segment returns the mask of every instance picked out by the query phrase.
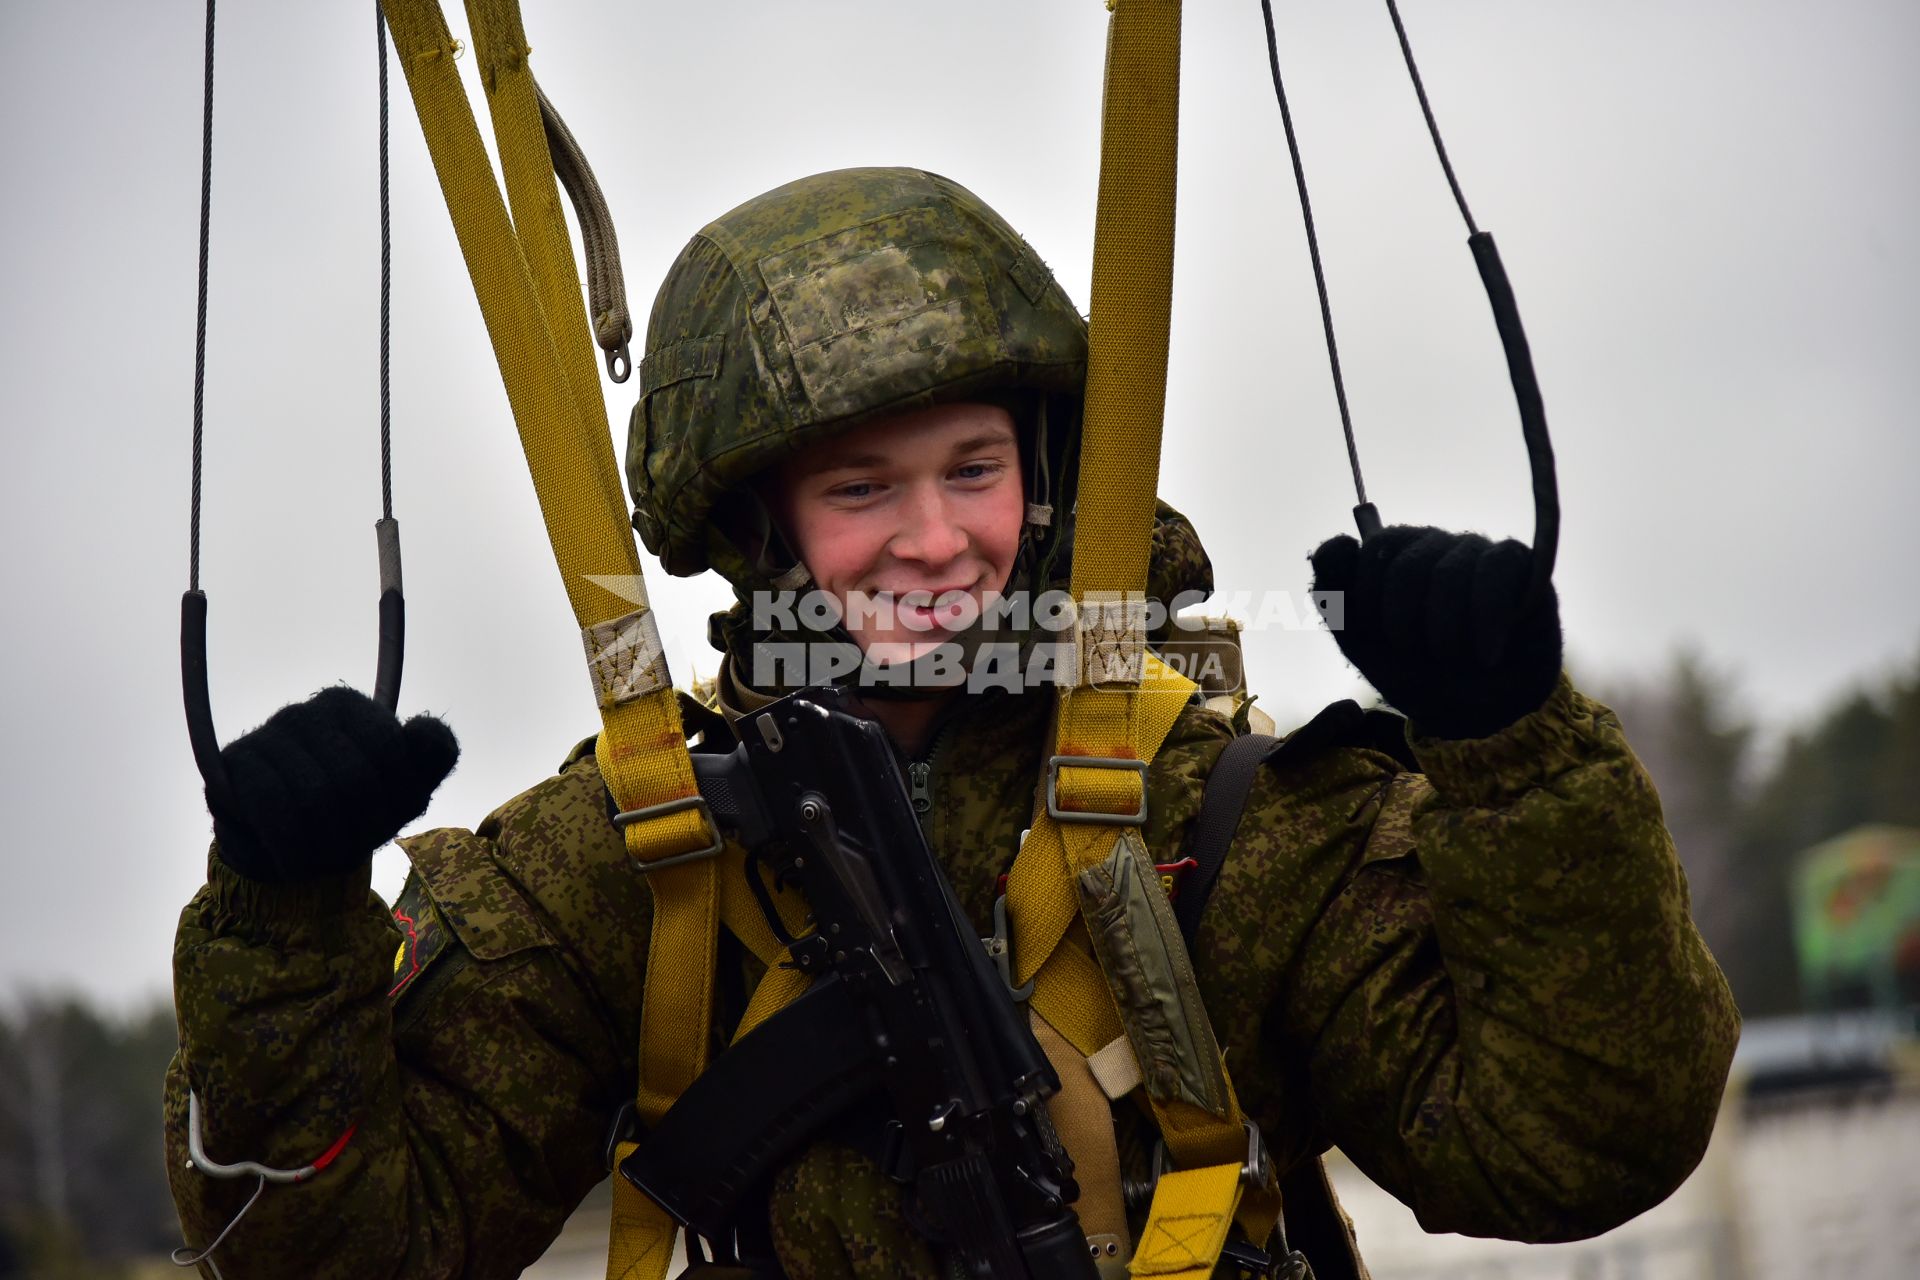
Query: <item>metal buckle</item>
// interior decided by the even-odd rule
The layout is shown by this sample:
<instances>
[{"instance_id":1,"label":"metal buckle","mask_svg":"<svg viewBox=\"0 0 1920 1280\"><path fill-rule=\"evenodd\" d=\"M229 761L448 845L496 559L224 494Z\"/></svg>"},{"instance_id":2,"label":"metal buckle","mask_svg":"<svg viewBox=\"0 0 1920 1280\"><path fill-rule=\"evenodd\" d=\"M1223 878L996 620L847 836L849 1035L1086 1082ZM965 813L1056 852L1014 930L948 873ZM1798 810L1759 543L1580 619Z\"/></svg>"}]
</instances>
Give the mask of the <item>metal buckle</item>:
<instances>
[{"instance_id":1,"label":"metal buckle","mask_svg":"<svg viewBox=\"0 0 1920 1280\"><path fill-rule=\"evenodd\" d=\"M1045 795L1047 814L1056 821L1069 824L1144 825L1148 812L1147 789L1148 762L1143 760L1071 755L1054 755L1048 761ZM1116 814L1092 811L1072 811L1061 809L1056 798L1060 772L1063 767L1121 770L1129 770L1139 774L1141 797L1139 808L1133 814Z\"/></svg>"},{"instance_id":2,"label":"metal buckle","mask_svg":"<svg viewBox=\"0 0 1920 1280\"><path fill-rule=\"evenodd\" d=\"M697 794L617 813L612 818L614 826L622 828L651 819L689 810L698 810L707 829L713 833L712 842L704 848L638 864L644 874L717 856L724 849L725 840L704 797Z\"/></svg>"},{"instance_id":3,"label":"metal buckle","mask_svg":"<svg viewBox=\"0 0 1920 1280\"><path fill-rule=\"evenodd\" d=\"M1231 1276L1241 1280L1312 1280L1312 1273L1303 1256L1289 1248L1283 1226L1275 1224L1276 1250L1271 1252L1244 1241L1229 1240L1223 1245L1214 1273L1215 1277ZM1247 1158L1240 1168L1241 1179L1256 1190L1264 1189L1273 1173L1270 1157L1256 1124L1243 1118L1248 1140ZM1164 1139L1157 1139L1152 1152L1149 1180L1143 1184L1130 1181L1123 1184L1123 1198L1130 1209L1149 1204L1162 1176L1171 1168Z\"/></svg>"},{"instance_id":4,"label":"metal buckle","mask_svg":"<svg viewBox=\"0 0 1920 1280\"><path fill-rule=\"evenodd\" d=\"M610 1124L603 1152L603 1165L609 1173L614 1172L617 1149L622 1142L637 1141L640 1131L635 1100L627 1099L621 1105Z\"/></svg>"},{"instance_id":5,"label":"metal buckle","mask_svg":"<svg viewBox=\"0 0 1920 1280\"><path fill-rule=\"evenodd\" d=\"M1248 1138L1248 1150L1246 1162L1241 1167L1241 1178L1256 1190L1264 1188L1273 1174L1270 1158L1259 1129L1251 1120L1242 1119Z\"/></svg>"},{"instance_id":6,"label":"metal buckle","mask_svg":"<svg viewBox=\"0 0 1920 1280\"><path fill-rule=\"evenodd\" d=\"M1223 1269L1231 1267L1237 1280L1275 1280L1278 1275L1274 1257L1268 1252L1246 1241L1228 1240L1222 1247L1216 1265L1215 1276L1226 1274Z\"/></svg>"},{"instance_id":7,"label":"metal buckle","mask_svg":"<svg viewBox=\"0 0 1920 1280\"><path fill-rule=\"evenodd\" d=\"M1240 1168L1240 1177L1256 1189L1264 1188L1273 1172L1269 1155L1257 1125L1253 1121L1242 1118L1248 1141L1247 1158ZM1150 1187L1156 1187L1161 1176L1170 1168L1164 1139L1157 1139L1152 1153Z\"/></svg>"},{"instance_id":8,"label":"metal buckle","mask_svg":"<svg viewBox=\"0 0 1920 1280\"><path fill-rule=\"evenodd\" d=\"M1030 978L1026 984L1017 987L1013 982L1006 895L1002 893L995 898L993 908L994 931L991 936L981 940L1001 979L1016 1003L1023 1004L1030 1000L1034 990L1036 979Z\"/></svg>"}]
</instances>

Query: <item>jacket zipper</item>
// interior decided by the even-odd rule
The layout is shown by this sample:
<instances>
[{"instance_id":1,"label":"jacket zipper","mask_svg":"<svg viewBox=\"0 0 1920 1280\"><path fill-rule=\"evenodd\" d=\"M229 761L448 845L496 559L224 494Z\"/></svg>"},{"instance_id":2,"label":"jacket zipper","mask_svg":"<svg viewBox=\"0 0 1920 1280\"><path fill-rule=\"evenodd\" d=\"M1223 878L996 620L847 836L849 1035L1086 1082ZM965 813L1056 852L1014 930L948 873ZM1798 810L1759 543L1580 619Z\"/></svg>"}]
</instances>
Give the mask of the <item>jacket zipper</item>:
<instances>
[{"instance_id":1,"label":"jacket zipper","mask_svg":"<svg viewBox=\"0 0 1920 1280\"><path fill-rule=\"evenodd\" d=\"M934 763L951 734L953 723L951 718L937 731L924 755L908 764L907 773L911 803L917 815L923 817L929 813L933 806L932 780Z\"/></svg>"}]
</instances>

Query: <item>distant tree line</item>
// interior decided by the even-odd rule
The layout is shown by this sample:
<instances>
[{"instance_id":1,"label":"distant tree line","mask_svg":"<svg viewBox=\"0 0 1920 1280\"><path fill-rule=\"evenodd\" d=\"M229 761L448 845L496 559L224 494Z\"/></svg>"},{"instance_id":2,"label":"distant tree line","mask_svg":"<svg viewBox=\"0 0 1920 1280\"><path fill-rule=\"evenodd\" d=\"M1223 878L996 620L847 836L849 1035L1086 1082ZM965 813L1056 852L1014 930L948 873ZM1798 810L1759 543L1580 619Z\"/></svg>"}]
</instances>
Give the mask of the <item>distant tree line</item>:
<instances>
[{"instance_id":1,"label":"distant tree line","mask_svg":"<svg viewBox=\"0 0 1920 1280\"><path fill-rule=\"evenodd\" d=\"M176 1220L166 1183L160 1121L162 1076L177 1042L172 1008L163 1005L126 1018L106 1015L77 999L27 997L0 1008L0 1276L55 1280L114 1277L133 1259L160 1256L179 1243Z\"/></svg>"},{"instance_id":2,"label":"distant tree line","mask_svg":"<svg viewBox=\"0 0 1920 1280\"><path fill-rule=\"evenodd\" d=\"M1682 651L1661 678L1600 693L1619 714L1629 739L1655 780L1689 883L1695 920L1728 976L1743 1013L1749 1018L1802 1011L1792 920L1792 874L1802 851L1867 822L1920 827L1920 659L1886 682L1854 690L1764 756L1752 720L1743 713L1734 683L1693 651Z\"/></svg>"}]
</instances>

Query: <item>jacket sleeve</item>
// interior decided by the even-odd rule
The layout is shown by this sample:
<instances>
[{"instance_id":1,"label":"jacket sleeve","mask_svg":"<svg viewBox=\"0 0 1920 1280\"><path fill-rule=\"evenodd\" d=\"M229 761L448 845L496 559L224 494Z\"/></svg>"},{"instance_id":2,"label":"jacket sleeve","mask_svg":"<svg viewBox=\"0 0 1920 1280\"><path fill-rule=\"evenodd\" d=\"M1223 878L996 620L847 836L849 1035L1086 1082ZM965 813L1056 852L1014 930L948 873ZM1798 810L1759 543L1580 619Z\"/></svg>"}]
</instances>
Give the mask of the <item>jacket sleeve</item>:
<instances>
[{"instance_id":1,"label":"jacket sleeve","mask_svg":"<svg viewBox=\"0 0 1920 1280\"><path fill-rule=\"evenodd\" d=\"M207 1154L221 1162L252 1160L283 1169L304 1166L352 1130L338 1160L305 1184L269 1186L213 1258L229 1276L331 1278L513 1277L542 1253L587 1190L606 1174L600 1158L610 1116L632 1087L632 1050L578 958L559 944L519 873L512 829L491 834L439 830L407 841L416 868L395 920L368 887L366 873L317 885L278 887L250 883L210 858L209 882L182 914L173 957L181 1047L165 1082L169 1172L186 1239L197 1249L213 1239L252 1193L255 1179L216 1180L186 1166L188 1087L200 1101ZM581 835L542 827L548 843L579 845ZM630 931L644 957L646 920Z\"/></svg>"},{"instance_id":2,"label":"jacket sleeve","mask_svg":"<svg viewBox=\"0 0 1920 1280\"><path fill-rule=\"evenodd\" d=\"M1626 745L1614 714L1573 690L1564 678L1545 706L1494 736L1472 741L1411 740L1423 772L1387 773L1360 814L1359 865L1336 886L1304 933L1274 1011L1283 1039L1306 1049L1308 1090L1319 1131L1413 1209L1425 1229L1541 1241L1581 1238L1613 1227L1665 1198L1699 1161L1711 1134L1737 1034L1739 1020L1726 984L1690 920L1687 892L1653 785Z\"/></svg>"}]
</instances>

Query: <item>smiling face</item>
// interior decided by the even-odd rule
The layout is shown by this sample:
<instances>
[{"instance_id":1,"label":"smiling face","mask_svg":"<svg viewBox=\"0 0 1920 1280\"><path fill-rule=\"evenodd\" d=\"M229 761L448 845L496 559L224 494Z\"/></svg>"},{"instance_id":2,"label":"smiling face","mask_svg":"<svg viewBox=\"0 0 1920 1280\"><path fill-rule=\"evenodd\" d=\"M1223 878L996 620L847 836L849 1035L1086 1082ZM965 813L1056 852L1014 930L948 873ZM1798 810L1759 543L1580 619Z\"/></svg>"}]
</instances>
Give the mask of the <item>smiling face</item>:
<instances>
[{"instance_id":1,"label":"smiling face","mask_svg":"<svg viewBox=\"0 0 1920 1280\"><path fill-rule=\"evenodd\" d=\"M986 595L1006 588L1017 556L1026 508L1019 447L1012 414L997 406L960 402L880 419L805 451L781 467L767 493L783 529L817 586L838 601L850 632L870 659L884 663L914 658L953 636L946 623L964 622Z\"/></svg>"}]
</instances>

